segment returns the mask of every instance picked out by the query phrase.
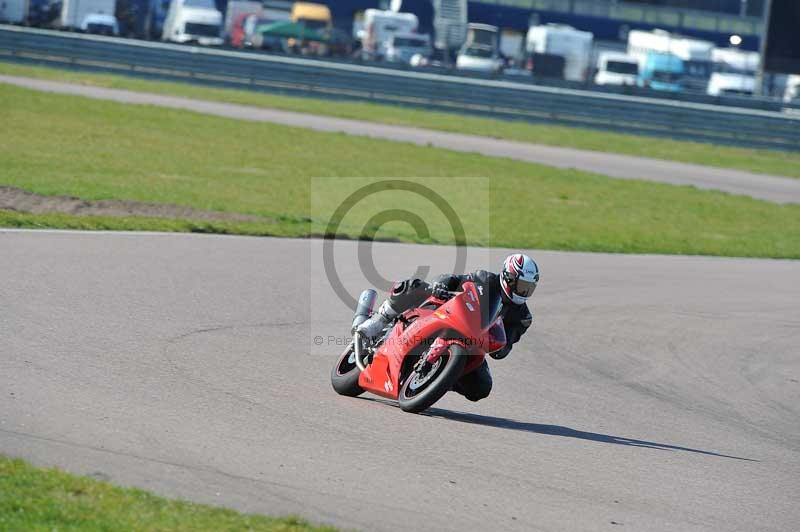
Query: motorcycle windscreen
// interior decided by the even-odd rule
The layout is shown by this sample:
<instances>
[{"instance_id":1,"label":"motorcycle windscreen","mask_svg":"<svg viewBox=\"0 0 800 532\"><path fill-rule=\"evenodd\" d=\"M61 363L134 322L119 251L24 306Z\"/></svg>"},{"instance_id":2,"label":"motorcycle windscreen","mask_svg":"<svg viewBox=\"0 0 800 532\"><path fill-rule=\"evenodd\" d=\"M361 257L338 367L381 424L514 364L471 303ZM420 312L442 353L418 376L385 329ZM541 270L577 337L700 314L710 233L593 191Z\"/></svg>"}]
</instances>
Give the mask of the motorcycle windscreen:
<instances>
[{"instance_id":1,"label":"motorcycle windscreen","mask_svg":"<svg viewBox=\"0 0 800 532\"><path fill-rule=\"evenodd\" d=\"M502 302L499 283L476 283L476 289L478 293L481 317L481 329L488 329L497 318L501 310Z\"/></svg>"}]
</instances>

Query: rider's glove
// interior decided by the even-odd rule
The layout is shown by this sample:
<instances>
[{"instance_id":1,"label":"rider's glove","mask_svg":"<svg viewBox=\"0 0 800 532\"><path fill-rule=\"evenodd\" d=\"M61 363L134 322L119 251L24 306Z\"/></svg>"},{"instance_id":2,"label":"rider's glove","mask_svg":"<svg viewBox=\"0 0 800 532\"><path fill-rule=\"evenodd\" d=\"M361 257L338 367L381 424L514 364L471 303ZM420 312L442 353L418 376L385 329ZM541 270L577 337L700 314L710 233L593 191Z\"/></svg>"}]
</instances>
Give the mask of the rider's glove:
<instances>
[{"instance_id":1,"label":"rider's glove","mask_svg":"<svg viewBox=\"0 0 800 532\"><path fill-rule=\"evenodd\" d=\"M439 299L446 300L450 299L451 295L450 291L448 290L446 285L442 283L434 283L431 288L431 294L435 297Z\"/></svg>"}]
</instances>

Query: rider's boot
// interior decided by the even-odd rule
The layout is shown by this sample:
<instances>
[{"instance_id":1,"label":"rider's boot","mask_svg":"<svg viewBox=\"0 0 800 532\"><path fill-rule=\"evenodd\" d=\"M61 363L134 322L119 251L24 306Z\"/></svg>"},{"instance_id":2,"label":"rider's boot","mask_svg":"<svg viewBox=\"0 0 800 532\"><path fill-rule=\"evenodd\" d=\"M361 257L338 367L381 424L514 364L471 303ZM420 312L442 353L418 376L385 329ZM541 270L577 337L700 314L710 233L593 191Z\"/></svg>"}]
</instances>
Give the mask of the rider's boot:
<instances>
[{"instance_id":1,"label":"rider's boot","mask_svg":"<svg viewBox=\"0 0 800 532\"><path fill-rule=\"evenodd\" d=\"M357 327L357 332L363 337L373 339L378 336L389 323L397 317L397 313L390 305L388 299L381 304L377 311L369 318Z\"/></svg>"}]
</instances>

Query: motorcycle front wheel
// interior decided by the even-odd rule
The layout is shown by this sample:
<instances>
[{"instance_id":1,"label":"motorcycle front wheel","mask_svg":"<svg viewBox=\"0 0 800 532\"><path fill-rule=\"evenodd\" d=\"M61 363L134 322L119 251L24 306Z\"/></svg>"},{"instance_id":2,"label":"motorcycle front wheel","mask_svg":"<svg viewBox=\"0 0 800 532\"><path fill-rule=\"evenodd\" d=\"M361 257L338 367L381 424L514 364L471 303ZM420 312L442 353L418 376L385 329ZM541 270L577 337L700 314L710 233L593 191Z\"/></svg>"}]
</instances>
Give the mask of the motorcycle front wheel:
<instances>
[{"instance_id":1,"label":"motorcycle front wheel","mask_svg":"<svg viewBox=\"0 0 800 532\"><path fill-rule=\"evenodd\" d=\"M355 355L352 342L338 359L331 372L331 383L335 391L341 395L353 397L360 395L365 391L358 384L360 372L355 362Z\"/></svg>"},{"instance_id":2,"label":"motorcycle front wheel","mask_svg":"<svg viewBox=\"0 0 800 532\"><path fill-rule=\"evenodd\" d=\"M423 374L414 371L406 378L401 387L398 399L400 407L404 411L414 413L422 412L431 406L448 392L460 377L467 361L468 354L462 346L453 343Z\"/></svg>"}]
</instances>

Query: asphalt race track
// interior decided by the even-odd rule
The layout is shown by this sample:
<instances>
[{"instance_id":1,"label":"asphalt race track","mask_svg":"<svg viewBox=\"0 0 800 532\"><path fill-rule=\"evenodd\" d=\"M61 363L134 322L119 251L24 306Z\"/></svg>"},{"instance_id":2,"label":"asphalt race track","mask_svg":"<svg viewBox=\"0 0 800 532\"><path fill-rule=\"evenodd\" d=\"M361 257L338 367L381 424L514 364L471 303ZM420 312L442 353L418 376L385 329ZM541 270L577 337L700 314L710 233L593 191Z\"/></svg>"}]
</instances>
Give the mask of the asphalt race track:
<instances>
[{"instance_id":1,"label":"asphalt race track","mask_svg":"<svg viewBox=\"0 0 800 532\"><path fill-rule=\"evenodd\" d=\"M533 144L473 135L468 135L330 117L225 103L59 82L0 75L0 82L36 90L82 96L131 104L155 105L250 121L275 123L327 132L336 132L448 149L547 165L560 168L571 168L616 178L653 181L723 191L778 203L800 203L800 179L757 174L749 172L617 154Z\"/></svg>"},{"instance_id":2,"label":"asphalt race track","mask_svg":"<svg viewBox=\"0 0 800 532\"><path fill-rule=\"evenodd\" d=\"M337 397L329 385L329 371L341 347L314 344L313 337L346 334L351 316L330 290L313 258L320 241L193 235L0 231L0 452L176 497L272 514L296 513L313 520L361 530L653 530L795 531L800 519L800 264L790 261L534 252L544 272L534 308L535 328L505 361L492 362L496 388L488 399L473 404L451 393L426 415L407 415L385 400ZM451 268L450 248L375 243L376 266L383 275L399 277L426 263L435 271ZM347 289L360 288L354 242L336 242L338 273ZM470 267L498 262L502 249L470 256Z\"/></svg>"}]
</instances>

